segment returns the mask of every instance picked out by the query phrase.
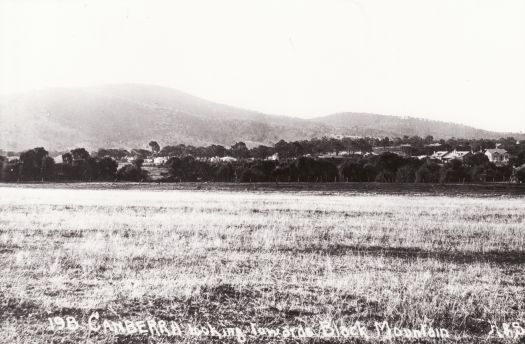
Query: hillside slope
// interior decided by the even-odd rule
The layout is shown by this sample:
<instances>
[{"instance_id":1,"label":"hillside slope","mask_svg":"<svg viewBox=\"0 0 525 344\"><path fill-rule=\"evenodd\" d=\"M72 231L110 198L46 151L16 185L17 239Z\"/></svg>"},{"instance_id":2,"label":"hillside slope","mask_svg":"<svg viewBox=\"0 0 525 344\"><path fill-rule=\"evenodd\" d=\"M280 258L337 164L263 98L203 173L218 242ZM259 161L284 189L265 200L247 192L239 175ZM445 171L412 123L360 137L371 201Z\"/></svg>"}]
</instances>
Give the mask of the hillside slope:
<instances>
[{"instance_id":1,"label":"hillside slope","mask_svg":"<svg viewBox=\"0 0 525 344\"><path fill-rule=\"evenodd\" d=\"M0 149L21 151L39 145L51 150L70 149L74 147L84 147L91 150L102 147L121 148L146 148L149 140L156 140L162 145L182 143L196 145L221 144L227 146L242 140L249 145L276 143L279 139L298 140L334 135L380 136L431 135L437 138L461 137L466 138L497 138L510 135L481 130L462 125L421 119L358 113L340 113L310 120L270 115L207 101L169 88L148 85L122 84L96 87L74 88L56 88L24 93L0 99ZM514 136L525 138L523 134Z\"/></svg>"},{"instance_id":2,"label":"hillside slope","mask_svg":"<svg viewBox=\"0 0 525 344\"><path fill-rule=\"evenodd\" d=\"M423 137L430 135L435 138L446 139L454 137L459 138L488 138L496 139L507 136L524 137L524 134L501 133L484 130L460 124L444 122L411 117L403 117L364 113L340 113L313 119L312 121L330 126L337 132L348 135L367 136L382 136L397 137L418 135Z\"/></svg>"},{"instance_id":3,"label":"hillside slope","mask_svg":"<svg viewBox=\"0 0 525 344\"><path fill-rule=\"evenodd\" d=\"M164 145L182 143L186 144L201 145L212 143L230 145L238 141L244 141L251 144L275 142L280 139L294 140L322 135L330 131L325 125L305 120L280 116L272 116L207 101L187 94L163 87L139 85L113 85L109 86L71 89L48 89L43 91L20 94L3 100L0 104L0 147L13 150L22 149L39 145L55 149L63 149L78 146L94 149L101 147L142 147L153 139Z\"/></svg>"}]
</instances>

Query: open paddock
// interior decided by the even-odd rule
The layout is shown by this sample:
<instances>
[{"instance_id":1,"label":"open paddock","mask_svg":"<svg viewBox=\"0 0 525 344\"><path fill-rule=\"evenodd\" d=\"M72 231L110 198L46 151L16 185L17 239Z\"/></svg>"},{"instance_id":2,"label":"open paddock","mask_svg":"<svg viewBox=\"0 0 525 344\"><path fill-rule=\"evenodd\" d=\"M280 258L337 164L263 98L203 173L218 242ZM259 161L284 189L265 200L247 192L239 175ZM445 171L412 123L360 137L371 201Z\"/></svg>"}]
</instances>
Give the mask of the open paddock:
<instances>
[{"instance_id":1,"label":"open paddock","mask_svg":"<svg viewBox=\"0 0 525 344\"><path fill-rule=\"evenodd\" d=\"M387 330L376 336L376 323L411 331L425 326L447 330L451 337L443 342L514 343L524 338L489 336L491 325L516 322L525 325L525 199L521 196L500 196L492 192L468 195L375 193L358 190L344 192L325 190L253 190L241 191L217 187L206 190L179 189L162 185L116 187L84 184L74 185L1 185L0 190L0 342L11 343L43 342L170 343L241 342L237 329L245 332L247 342L275 343L294 342L297 338L270 337L268 331L299 326L316 328L327 320L333 322L333 328L359 323L369 331L369 337L302 339L308 342L381 342ZM157 331L164 321L168 331L172 331L172 324L204 326L208 323L220 332L223 337L125 334L103 329L103 319L116 328L127 320L137 322L154 319ZM72 331L56 329L61 325L48 320L53 317L72 318L84 326L90 322L101 327L97 332L84 327ZM259 329L261 333L250 338L250 333ZM407 338L401 337L393 341L406 342Z\"/></svg>"}]
</instances>

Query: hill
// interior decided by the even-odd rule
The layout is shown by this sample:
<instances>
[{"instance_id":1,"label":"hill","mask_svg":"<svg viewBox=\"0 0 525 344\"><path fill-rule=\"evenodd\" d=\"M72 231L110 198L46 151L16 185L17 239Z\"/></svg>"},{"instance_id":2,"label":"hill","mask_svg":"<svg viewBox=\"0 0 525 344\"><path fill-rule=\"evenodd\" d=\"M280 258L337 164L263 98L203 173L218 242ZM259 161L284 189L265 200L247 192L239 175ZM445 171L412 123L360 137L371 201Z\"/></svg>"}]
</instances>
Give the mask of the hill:
<instances>
[{"instance_id":1,"label":"hill","mask_svg":"<svg viewBox=\"0 0 525 344\"><path fill-rule=\"evenodd\" d=\"M273 116L211 102L171 89L157 86L133 85L126 84L73 89L59 88L21 94L3 100L0 104L0 148L16 150L39 146L57 150L80 146L92 149L103 147L121 147L125 148L142 147L153 138L163 145L180 143L196 145L217 144L230 145L238 141L244 141L248 144L268 143L275 142L280 139L293 140L323 135L331 130L325 125L310 121L282 116Z\"/></svg>"},{"instance_id":2,"label":"hill","mask_svg":"<svg viewBox=\"0 0 525 344\"><path fill-rule=\"evenodd\" d=\"M434 138L445 139L451 138L498 139L502 137L513 136L517 138L524 137L525 134L493 132L455 123L444 122L411 117L404 117L383 115L366 113L352 113L346 112L325 116L313 119L314 122L321 123L331 126L335 132L345 135L368 136L378 136L401 137L404 135L410 136L417 135L424 137L431 134Z\"/></svg>"},{"instance_id":3,"label":"hill","mask_svg":"<svg viewBox=\"0 0 525 344\"><path fill-rule=\"evenodd\" d=\"M437 138L461 137L468 138L498 138L507 134L489 132L462 125L410 118L369 114L349 113L336 114L310 120L270 115L207 101L169 88L148 85L122 84L96 87L74 88L56 88L24 93L0 99L0 148L10 150L21 150L37 146L43 146L51 150L59 150L82 147L92 150L100 147L123 148L145 147L150 140L156 140L162 145L182 143L196 145L221 144L227 146L242 140L249 145L276 143L279 139L297 140L334 135L384 136L431 135Z\"/></svg>"}]
</instances>

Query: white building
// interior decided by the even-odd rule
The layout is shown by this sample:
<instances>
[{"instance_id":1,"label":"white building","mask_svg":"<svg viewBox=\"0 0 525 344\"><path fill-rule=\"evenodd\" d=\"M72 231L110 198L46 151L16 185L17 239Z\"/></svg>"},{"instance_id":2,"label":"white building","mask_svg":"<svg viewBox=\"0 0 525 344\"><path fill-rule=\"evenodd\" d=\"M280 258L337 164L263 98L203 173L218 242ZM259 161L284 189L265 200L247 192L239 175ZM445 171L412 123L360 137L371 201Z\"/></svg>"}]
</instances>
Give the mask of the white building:
<instances>
[{"instance_id":1,"label":"white building","mask_svg":"<svg viewBox=\"0 0 525 344\"><path fill-rule=\"evenodd\" d=\"M224 156L226 157L222 157L221 156L220 161L225 162L233 162L237 161L237 159L233 157L229 156Z\"/></svg>"},{"instance_id":2,"label":"white building","mask_svg":"<svg viewBox=\"0 0 525 344\"><path fill-rule=\"evenodd\" d=\"M434 151L434 152L430 157L430 158L435 159L442 160L443 156L444 156L449 152L447 151Z\"/></svg>"},{"instance_id":3,"label":"white building","mask_svg":"<svg viewBox=\"0 0 525 344\"><path fill-rule=\"evenodd\" d=\"M497 163L501 163L505 164L508 163L510 156L508 152L504 149L497 148L495 149L489 149L485 150L485 154L488 158L490 162Z\"/></svg>"},{"instance_id":4,"label":"white building","mask_svg":"<svg viewBox=\"0 0 525 344\"><path fill-rule=\"evenodd\" d=\"M164 165L169 159L169 157L155 157L153 160L153 164L156 165Z\"/></svg>"},{"instance_id":5,"label":"white building","mask_svg":"<svg viewBox=\"0 0 525 344\"><path fill-rule=\"evenodd\" d=\"M220 157L217 156L210 159L210 161L214 163L219 162L233 162L237 161L237 159L233 157L230 156Z\"/></svg>"},{"instance_id":6,"label":"white building","mask_svg":"<svg viewBox=\"0 0 525 344\"><path fill-rule=\"evenodd\" d=\"M63 161L63 156L61 155L59 155L53 158L55 164L61 164L65 161Z\"/></svg>"},{"instance_id":7,"label":"white building","mask_svg":"<svg viewBox=\"0 0 525 344\"><path fill-rule=\"evenodd\" d=\"M460 151L454 150L450 152L449 152L441 157L441 160L445 162L446 162L457 159L463 161L463 159L470 155L472 155L472 152L470 151Z\"/></svg>"},{"instance_id":8,"label":"white building","mask_svg":"<svg viewBox=\"0 0 525 344\"><path fill-rule=\"evenodd\" d=\"M279 158L278 153L276 153L266 158L266 160L275 161L279 160Z\"/></svg>"}]
</instances>

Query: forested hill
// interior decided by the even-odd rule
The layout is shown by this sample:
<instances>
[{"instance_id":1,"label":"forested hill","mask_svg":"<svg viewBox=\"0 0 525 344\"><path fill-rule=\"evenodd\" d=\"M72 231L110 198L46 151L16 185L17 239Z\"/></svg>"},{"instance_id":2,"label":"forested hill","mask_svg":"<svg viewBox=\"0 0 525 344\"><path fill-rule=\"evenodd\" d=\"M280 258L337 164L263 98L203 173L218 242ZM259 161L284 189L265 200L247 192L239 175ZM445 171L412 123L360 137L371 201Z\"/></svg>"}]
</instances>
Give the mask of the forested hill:
<instances>
[{"instance_id":1,"label":"forested hill","mask_svg":"<svg viewBox=\"0 0 525 344\"><path fill-rule=\"evenodd\" d=\"M123 84L96 87L74 88L56 88L24 93L0 99L0 149L19 150L40 146L53 150L69 149L73 147L84 147L88 149L103 147L135 148L145 146L151 139L165 145L182 143L196 145L221 144L227 146L239 141L244 141L249 145L274 143L281 139L288 141L335 135L366 135L375 136L432 135L436 138L460 137L469 138L493 138L507 135L492 133L460 125L414 119L407 120L398 117L361 114L339 114L311 120L269 115L211 102L168 88L148 85Z\"/></svg>"}]
</instances>

